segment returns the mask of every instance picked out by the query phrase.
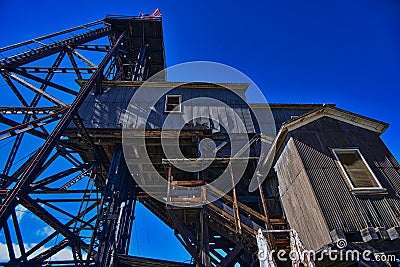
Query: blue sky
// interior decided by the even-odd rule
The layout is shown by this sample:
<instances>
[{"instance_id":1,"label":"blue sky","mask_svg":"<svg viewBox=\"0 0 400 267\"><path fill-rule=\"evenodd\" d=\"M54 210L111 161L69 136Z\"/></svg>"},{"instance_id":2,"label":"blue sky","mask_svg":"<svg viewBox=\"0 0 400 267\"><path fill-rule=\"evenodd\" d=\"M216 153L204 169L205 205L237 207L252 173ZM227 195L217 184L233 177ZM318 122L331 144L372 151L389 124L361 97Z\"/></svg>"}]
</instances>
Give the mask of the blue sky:
<instances>
[{"instance_id":1,"label":"blue sky","mask_svg":"<svg viewBox=\"0 0 400 267\"><path fill-rule=\"evenodd\" d=\"M194 60L216 61L235 67L250 77L263 92L270 103L334 103L341 108L386 122L391 125L382 137L396 158L400 159L400 144L398 136L400 129L398 102L400 95L400 2L395 0L376 0L300 1L288 0L276 1L176 0L172 1L166 0L157 1L147 0L78 1L74 0L64 1L17 1L1 0L0 5L2 21L0 25L0 47L102 18L107 14L137 15L141 11L150 14L157 6L162 10L167 66ZM188 258L186 253L154 252L167 243L171 249L179 245L166 234L167 230L147 212L140 207L136 228L139 243L149 244L141 246L141 255L183 260ZM137 245L132 243L132 252L138 254Z\"/></svg>"}]
</instances>

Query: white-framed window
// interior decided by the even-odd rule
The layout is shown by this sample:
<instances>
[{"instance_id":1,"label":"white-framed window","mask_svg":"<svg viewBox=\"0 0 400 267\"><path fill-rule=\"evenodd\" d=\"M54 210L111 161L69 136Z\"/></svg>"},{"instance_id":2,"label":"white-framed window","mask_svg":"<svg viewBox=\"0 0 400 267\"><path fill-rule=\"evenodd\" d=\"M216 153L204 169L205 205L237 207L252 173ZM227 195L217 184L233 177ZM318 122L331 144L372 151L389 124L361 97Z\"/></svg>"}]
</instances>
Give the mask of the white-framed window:
<instances>
[{"instance_id":1,"label":"white-framed window","mask_svg":"<svg viewBox=\"0 0 400 267\"><path fill-rule=\"evenodd\" d=\"M182 99L181 95L166 95L165 104L165 109L164 111L169 113L174 112L181 112L181 99Z\"/></svg>"},{"instance_id":2,"label":"white-framed window","mask_svg":"<svg viewBox=\"0 0 400 267\"><path fill-rule=\"evenodd\" d=\"M350 185L352 190L356 191L371 190L385 190L380 183L362 155L359 149L355 148L341 148L339 149L332 149L334 155L345 177Z\"/></svg>"}]
</instances>

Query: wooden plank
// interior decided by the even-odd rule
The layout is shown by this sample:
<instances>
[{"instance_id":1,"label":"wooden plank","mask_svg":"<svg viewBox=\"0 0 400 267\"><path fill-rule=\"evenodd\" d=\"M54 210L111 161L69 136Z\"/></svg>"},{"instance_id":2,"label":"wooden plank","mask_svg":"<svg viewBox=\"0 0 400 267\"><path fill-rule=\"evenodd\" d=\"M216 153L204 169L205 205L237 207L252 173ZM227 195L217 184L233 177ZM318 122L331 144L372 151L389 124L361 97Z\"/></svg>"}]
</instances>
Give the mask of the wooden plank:
<instances>
[{"instance_id":1,"label":"wooden plank","mask_svg":"<svg viewBox=\"0 0 400 267\"><path fill-rule=\"evenodd\" d=\"M241 226L239 210L236 192L236 189L235 180L232 168L232 164L230 161L229 166L229 170L231 178L232 184L233 203L234 218L237 232L240 233L241 233Z\"/></svg>"}]
</instances>

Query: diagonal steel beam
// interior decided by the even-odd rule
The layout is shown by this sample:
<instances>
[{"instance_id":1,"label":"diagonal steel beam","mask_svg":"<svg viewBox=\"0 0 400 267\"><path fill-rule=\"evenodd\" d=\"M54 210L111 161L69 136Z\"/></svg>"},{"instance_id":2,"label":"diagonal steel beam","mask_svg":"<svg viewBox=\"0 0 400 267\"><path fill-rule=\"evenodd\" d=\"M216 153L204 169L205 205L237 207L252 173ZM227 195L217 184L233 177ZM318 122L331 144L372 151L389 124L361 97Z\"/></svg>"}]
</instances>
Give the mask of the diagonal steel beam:
<instances>
[{"instance_id":1,"label":"diagonal steel beam","mask_svg":"<svg viewBox=\"0 0 400 267\"><path fill-rule=\"evenodd\" d=\"M58 235L58 233L56 232L54 232L51 234L43 240L30 249L26 254L27 256L28 257L34 253L44 245ZM71 226L75 221L76 223L76 218L80 218L84 216L90 212L92 210L97 207L98 203L93 203L83 211L76 216L77 217L73 219L66 223L65 226L67 227ZM90 223L97 219L97 215L88 220L87 223Z\"/></svg>"},{"instance_id":2,"label":"diagonal steel beam","mask_svg":"<svg viewBox=\"0 0 400 267\"><path fill-rule=\"evenodd\" d=\"M0 74L6 82L10 88L13 92L24 107L28 107L29 106L27 102L18 89L11 80L9 76L4 72L0 71Z\"/></svg>"},{"instance_id":3,"label":"diagonal steel beam","mask_svg":"<svg viewBox=\"0 0 400 267\"><path fill-rule=\"evenodd\" d=\"M95 68L99 67L86 58L81 54L74 49L70 48L72 53L77 56L77 57L83 61L88 65L93 68Z\"/></svg>"},{"instance_id":4,"label":"diagonal steel beam","mask_svg":"<svg viewBox=\"0 0 400 267\"><path fill-rule=\"evenodd\" d=\"M0 132L0 141L16 135L19 133L25 132L29 131L38 127L40 127L57 120L61 117L62 113L66 111L66 109L63 109L59 111L49 115L34 120L26 123L20 124L8 129L1 131Z\"/></svg>"},{"instance_id":5,"label":"diagonal steel beam","mask_svg":"<svg viewBox=\"0 0 400 267\"><path fill-rule=\"evenodd\" d=\"M65 237L70 241L78 245L84 249L87 248L87 244L82 241L79 236L72 232L62 223L49 212L40 205L34 200L27 195L20 195L21 205L22 205L29 210L43 221Z\"/></svg>"},{"instance_id":6,"label":"diagonal steel beam","mask_svg":"<svg viewBox=\"0 0 400 267\"><path fill-rule=\"evenodd\" d=\"M220 263L218 266L221 267L225 267L230 266L233 264L236 257L239 256L242 251L242 248L238 243L225 257Z\"/></svg>"},{"instance_id":7,"label":"diagonal steel beam","mask_svg":"<svg viewBox=\"0 0 400 267\"><path fill-rule=\"evenodd\" d=\"M78 79L81 80L82 78L82 76L75 59L72 53L68 49L67 53L71 63L74 68L76 74Z\"/></svg>"},{"instance_id":8,"label":"diagonal steel beam","mask_svg":"<svg viewBox=\"0 0 400 267\"><path fill-rule=\"evenodd\" d=\"M63 107L67 106L67 104L55 97L41 89L37 87L18 76L14 74L4 70L3 72L11 78L25 87L33 91L38 94L39 94L51 102L59 106Z\"/></svg>"},{"instance_id":9,"label":"diagonal steel beam","mask_svg":"<svg viewBox=\"0 0 400 267\"><path fill-rule=\"evenodd\" d=\"M198 240L194 236L179 220L175 215L172 208L171 208L167 206L166 209L168 215L171 220L176 228L177 232L179 232L181 236L175 235L182 244L188 251L200 266L204 266L201 264L201 260L199 256L199 245Z\"/></svg>"},{"instance_id":10,"label":"diagonal steel beam","mask_svg":"<svg viewBox=\"0 0 400 267\"><path fill-rule=\"evenodd\" d=\"M3 172L4 175L8 175L10 171L16 156L19 148L22 142L23 136L24 138L24 133L20 133L22 134L18 134L14 142L11 150L5 165ZM29 106L18 90L12 82L10 78L2 74L11 88L20 100L22 104L26 107L36 107L42 95L36 94ZM56 67L60 65L65 55L65 51L61 51L56 58L52 66ZM48 73L45 78L46 81L50 81L54 75L53 73ZM31 117L30 115L25 115L22 122L24 123L29 121ZM41 130L46 134L46 138L48 134L45 128L41 126ZM40 89L45 90L47 86L46 84L42 84ZM32 115L34 119L38 119L36 115Z\"/></svg>"},{"instance_id":11,"label":"diagonal steel beam","mask_svg":"<svg viewBox=\"0 0 400 267\"><path fill-rule=\"evenodd\" d=\"M0 116L0 123L2 123L9 126L13 127L17 127L21 125L20 123L11 119L4 117L1 113ZM40 138L45 139L49 136L48 135L44 133L33 128L32 128L25 131L35 136Z\"/></svg>"},{"instance_id":12,"label":"diagonal steel beam","mask_svg":"<svg viewBox=\"0 0 400 267\"><path fill-rule=\"evenodd\" d=\"M12 69L11 71L27 78L41 83L59 90L73 95L77 95L79 93L76 91L72 90L68 88L58 84L50 81L47 77L44 79L31 74L25 71L22 71L18 69ZM58 67L53 65L52 69ZM54 72L53 72L51 76L55 75L54 74Z\"/></svg>"},{"instance_id":13,"label":"diagonal steel beam","mask_svg":"<svg viewBox=\"0 0 400 267\"><path fill-rule=\"evenodd\" d=\"M86 226L91 229L92 229L93 231L94 227L92 224L88 223L81 219L76 217L72 214L52 204L48 202L42 202L42 203L51 208L73 219L76 219L76 222L78 222L82 223L82 225Z\"/></svg>"},{"instance_id":14,"label":"diagonal steel beam","mask_svg":"<svg viewBox=\"0 0 400 267\"><path fill-rule=\"evenodd\" d=\"M54 255L63 249L70 245L71 241L67 239L63 239L61 242L54 246L44 251L38 255L31 259L26 262L18 265L20 266L42 266L43 262L47 259Z\"/></svg>"},{"instance_id":15,"label":"diagonal steel beam","mask_svg":"<svg viewBox=\"0 0 400 267\"><path fill-rule=\"evenodd\" d=\"M88 23L78 26L64 30L54 33L39 37L29 40L15 44L0 48L0 52L8 51L8 50L17 48L23 46L29 45L30 44L39 42L45 40L51 40L51 38L57 36L68 33L83 29L87 29L87 27L92 26L98 25L104 22L102 21L104 20L99 20L92 22Z\"/></svg>"},{"instance_id":16,"label":"diagonal steel beam","mask_svg":"<svg viewBox=\"0 0 400 267\"><path fill-rule=\"evenodd\" d=\"M68 38L46 45L44 45L38 48L30 50L29 51L0 60L0 68L8 69L12 69L34 61L57 53L65 49L67 45L74 47L74 46L86 43L103 37L108 35L111 31L110 27L103 27L91 31L76 35L72 37Z\"/></svg>"},{"instance_id":17,"label":"diagonal steel beam","mask_svg":"<svg viewBox=\"0 0 400 267\"><path fill-rule=\"evenodd\" d=\"M0 207L0 227L2 227L11 213L11 211L17 203L17 198L20 193L26 191L32 182L37 178L37 174L41 171L43 165L51 153L53 149L57 144L64 130L67 128L73 117L78 111L81 105L93 87L102 76L104 68L106 67L108 63L115 54L125 36L125 31L119 37L113 47L102 60L98 68L88 81L88 82L84 84L76 98L47 139L46 141L35 156L28 167L5 200Z\"/></svg>"},{"instance_id":18,"label":"diagonal steel beam","mask_svg":"<svg viewBox=\"0 0 400 267\"><path fill-rule=\"evenodd\" d=\"M93 165L91 164L93 163L85 163L80 166L67 169L67 170L62 171L50 176L43 179L31 185L31 189L34 190L40 188L42 188L47 185L65 177L70 175L74 173L88 168Z\"/></svg>"}]
</instances>

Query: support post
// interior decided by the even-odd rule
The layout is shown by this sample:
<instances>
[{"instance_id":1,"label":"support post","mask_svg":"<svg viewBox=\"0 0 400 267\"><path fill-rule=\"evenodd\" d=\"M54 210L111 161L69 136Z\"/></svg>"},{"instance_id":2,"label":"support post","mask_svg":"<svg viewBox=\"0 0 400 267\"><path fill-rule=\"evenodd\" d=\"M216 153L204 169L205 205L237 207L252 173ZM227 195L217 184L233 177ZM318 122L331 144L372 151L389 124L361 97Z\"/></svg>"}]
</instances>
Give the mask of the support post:
<instances>
[{"instance_id":1,"label":"support post","mask_svg":"<svg viewBox=\"0 0 400 267\"><path fill-rule=\"evenodd\" d=\"M272 226L269 219L269 215L267 205L265 199L264 191L262 187L262 183L259 182L259 191L263 209L264 214L265 218L265 224L266 230L272 230ZM272 233L268 233L268 238L267 242L269 243L270 247L274 248L275 246L275 239L273 234ZM258 175L257 178L258 179L259 179Z\"/></svg>"},{"instance_id":2,"label":"support post","mask_svg":"<svg viewBox=\"0 0 400 267\"><path fill-rule=\"evenodd\" d=\"M200 257L202 266L211 266L210 259L209 240L208 221L208 217L207 212L205 207L203 207L200 213Z\"/></svg>"},{"instance_id":3,"label":"support post","mask_svg":"<svg viewBox=\"0 0 400 267\"><path fill-rule=\"evenodd\" d=\"M232 163L230 161L229 165L229 169L231 177L232 183L233 189L232 187L233 201L233 207L235 223L236 228L236 232L240 234L242 233L241 226L240 216L237 198L236 189L232 167Z\"/></svg>"},{"instance_id":4,"label":"support post","mask_svg":"<svg viewBox=\"0 0 400 267\"><path fill-rule=\"evenodd\" d=\"M170 165L168 168L167 175L167 179L168 183L167 188L167 203L171 201L171 195L170 197L171 192L172 180L172 169Z\"/></svg>"}]
</instances>

